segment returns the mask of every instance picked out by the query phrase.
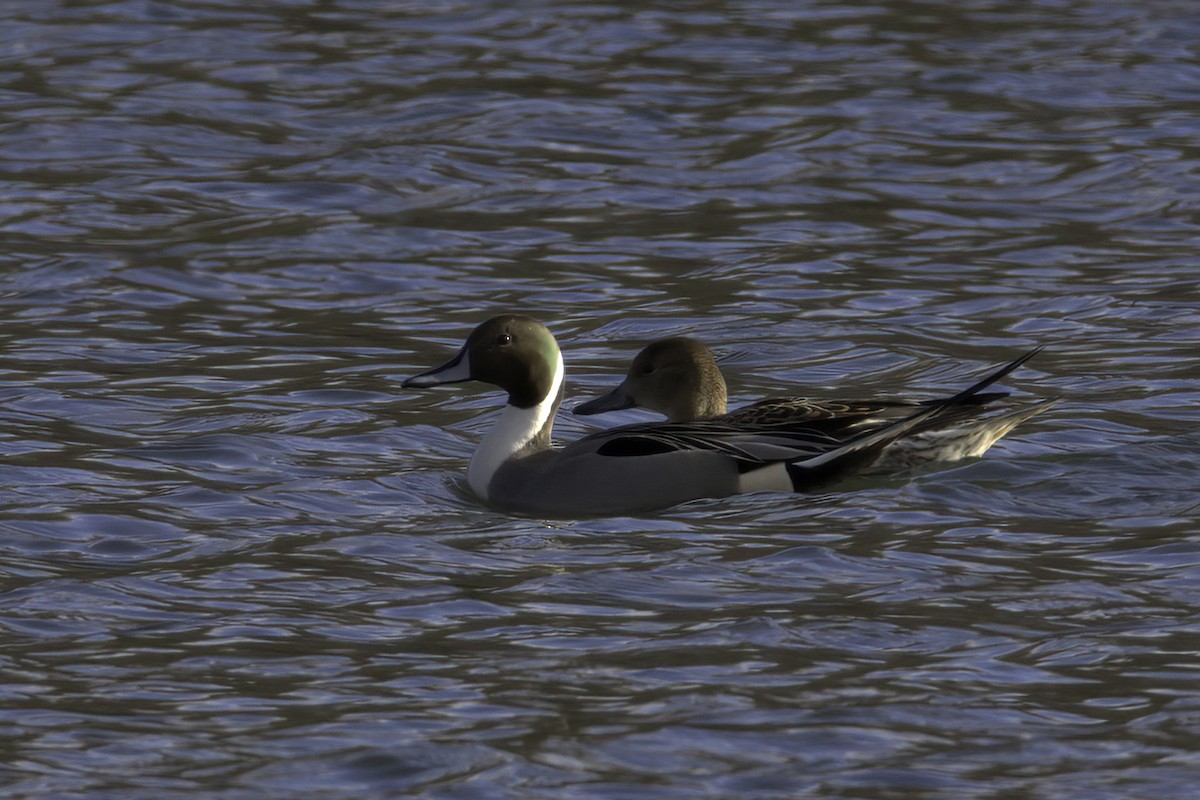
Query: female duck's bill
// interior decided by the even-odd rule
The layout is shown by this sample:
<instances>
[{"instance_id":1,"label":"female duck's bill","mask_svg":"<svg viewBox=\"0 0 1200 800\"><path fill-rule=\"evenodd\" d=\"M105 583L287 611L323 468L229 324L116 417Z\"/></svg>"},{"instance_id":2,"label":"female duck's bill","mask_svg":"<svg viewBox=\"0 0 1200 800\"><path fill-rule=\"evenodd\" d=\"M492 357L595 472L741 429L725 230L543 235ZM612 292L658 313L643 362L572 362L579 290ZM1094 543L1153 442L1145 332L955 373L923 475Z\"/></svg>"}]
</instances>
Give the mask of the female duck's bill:
<instances>
[{"instance_id":1,"label":"female duck's bill","mask_svg":"<svg viewBox=\"0 0 1200 800\"><path fill-rule=\"evenodd\" d=\"M552 333L531 317L507 315L485 321L472 333L458 354L441 366L405 381L406 387L423 387L469 380L488 382L508 392L507 402L498 420L483 438L468 467L468 482L477 495L498 506L531 513L571 516L626 513L670 506L689 500L762 490L801 491L828 484L875 462L885 448L974 400L981 390L1016 366L1017 361L951 398L908 410L905 416L844 430L798 424L785 425L733 424L719 420L629 426L600 432L553 450L549 445L554 414L561 400L564 372L561 354Z\"/></svg>"}]
</instances>

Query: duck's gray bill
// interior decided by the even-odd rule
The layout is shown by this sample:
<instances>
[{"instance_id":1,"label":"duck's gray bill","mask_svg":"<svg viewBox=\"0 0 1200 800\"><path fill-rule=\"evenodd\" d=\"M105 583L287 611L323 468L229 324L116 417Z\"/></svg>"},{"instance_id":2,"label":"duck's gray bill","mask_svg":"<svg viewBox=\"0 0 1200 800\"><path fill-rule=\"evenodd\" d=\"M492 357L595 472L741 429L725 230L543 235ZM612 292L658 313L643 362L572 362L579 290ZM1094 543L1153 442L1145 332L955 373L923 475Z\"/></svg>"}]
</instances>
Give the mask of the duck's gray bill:
<instances>
[{"instance_id":1,"label":"duck's gray bill","mask_svg":"<svg viewBox=\"0 0 1200 800\"><path fill-rule=\"evenodd\" d=\"M407 379L402 384L403 388L415 387L419 388L451 383L466 381L471 379L469 360L465 347L453 359L438 367Z\"/></svg>"},{"instance_id":2,"label":"duck's gray bill","mask_svg":"<svg viewBox=\"0 0 1200 800\"><path fill-rule=\"evenodd\" d=\"M634 400L625 389L623 383L609 393L579 405L573 409L573 413L580 415L590 415L634 407L636 404Z\"/></svg>"}]
</instances>

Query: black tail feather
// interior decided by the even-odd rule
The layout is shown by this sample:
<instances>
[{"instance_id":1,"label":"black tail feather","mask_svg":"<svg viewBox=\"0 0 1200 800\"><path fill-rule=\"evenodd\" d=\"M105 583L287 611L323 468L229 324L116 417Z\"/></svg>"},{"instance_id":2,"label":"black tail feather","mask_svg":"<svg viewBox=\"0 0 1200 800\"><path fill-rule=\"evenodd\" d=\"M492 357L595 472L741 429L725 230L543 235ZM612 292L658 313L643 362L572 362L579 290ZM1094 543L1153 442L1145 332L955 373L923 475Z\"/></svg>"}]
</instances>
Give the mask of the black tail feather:
<instances>
[{"instance_id":1,"label":"black tail feather","mask_svg":"<svg viewBox=\"0 0 1200 800\"><path fill-rule=\"evenodd\" d=\"M1041 351L1042 347L1038 346L969 387L950 397L942 400L928 401L933 405L947 406L958 405L971 400L981 391L1012 372Z\"/></svg>"},{"instance_id":2,"label":"black tail feather","mask_svg":"<svg viewBox=\"0 0 1200 800\"><path fill-rule=\"evenodd\" d=\"M786 463L785 466L794 491L806 491L835 482L875 461L884 448L935 416L944 412L944 406L927 406L904 418L858 436L839 447L822 455Z\"/></svg>"},{"instance_id":3,"label":"black tail feather","mask_svg":"<svg viewBox=\"0 0 1200 800\"><path fill-rule=\"evenodd\" d=\"M876 461L885 447L895 440L890 439L859 449L813 467L806 466L801 462L786 463L786 469L793 486L793 491L800 492L812 491L837 482L859 472Z\"/></svg>"},{"instance_id":4,"label":"black tail feather","mask_svg":"<svg viewBox=\"0 0 1200 800\"><path fill-rule=\"evenodd\" d=\"M920 410L902 419L854 438L838 449L823 456L785 464L794 491L807 491L835 482L868 466L876 460L885 448L900 438L913 432L937 427L942 418L954 416L953 411L965 405L976 405L1008 395L1000 392L980 394L981 391L1012 372L1042 350L1040 345L951 397L923 402Z\"/></svg>"},{"instance_id":5,"label":"black tail feather","mask_svg":"<svg viewBox=\"0 0 1200 800\"><path fill-rule=\"evenodd\" d=\"M1009 392L998 391L976 394L964 399L962 405L985 405L1000 400L1009 396ZM931 399L918 401L916 404L921 406L940 405L944 403L945 399Z\"/></svg>"}]
</instances>

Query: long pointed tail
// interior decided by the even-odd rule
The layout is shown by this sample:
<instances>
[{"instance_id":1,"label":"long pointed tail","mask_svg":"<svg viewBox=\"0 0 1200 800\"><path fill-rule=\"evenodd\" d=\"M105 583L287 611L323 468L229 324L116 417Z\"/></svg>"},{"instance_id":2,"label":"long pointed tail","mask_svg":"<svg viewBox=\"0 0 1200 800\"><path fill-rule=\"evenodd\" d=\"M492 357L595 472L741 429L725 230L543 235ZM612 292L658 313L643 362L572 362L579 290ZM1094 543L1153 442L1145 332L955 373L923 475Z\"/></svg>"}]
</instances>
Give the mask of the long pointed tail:
<instances>
[{"instance_id":1,"label":"long pointed tail","mask_svg":"<svg viewBox=\"0 0 1200 800\"><path fill-rule=\"evenodd\" d=\"M950 397L940 400L929 401L921 410L898 421L859 436L838 448L809 459L788 463L786 468L795 491L806 491L841 479L875 462L886 447L917 429L926 428L940 416L959 406L975 403L975 398L981 391L1012 372L1043 349L1039 346L1009 363L972 385ZM1016 418L1015 424L1037 411ZM1050 406L1038 407L1039 411Z\"/></svg>"},{"instance_id":2,"label":"long pointed tail","mask_svg":"<svg viewBox=\"0 0 1200 800\"><path fill-rule=\"evenodd\" d=\"M931 404L945 407L961 404L976 395L981 391L1012 372L1040 352L1043 348L1038 346L992 373L971 386L948 398L937 400L927 401Z\"/></svg>"}]
</instances>

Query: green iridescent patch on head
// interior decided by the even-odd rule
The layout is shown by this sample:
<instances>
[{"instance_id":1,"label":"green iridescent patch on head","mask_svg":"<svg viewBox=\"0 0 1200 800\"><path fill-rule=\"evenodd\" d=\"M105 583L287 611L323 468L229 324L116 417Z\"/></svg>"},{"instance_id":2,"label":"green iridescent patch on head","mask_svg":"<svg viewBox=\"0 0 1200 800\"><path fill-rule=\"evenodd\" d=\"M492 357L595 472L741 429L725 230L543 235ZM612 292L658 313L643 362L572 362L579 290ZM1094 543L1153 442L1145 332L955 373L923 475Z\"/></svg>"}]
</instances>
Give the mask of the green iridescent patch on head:
<instances>
[{"instance_id":1,"label":"green iridescent patch on head","mask_svg":"<svg viewBox=\"0 0 1200 800\"><path fill-rule=\"evenodd\" d=\"M533 407L542 401L551 391L558 368L559 348L555 339L548 329L535 319L521 315L502 315L490 319L478 326L468 339L466 346L472 378L498 386L509 392L509 404L523 408Z\"/></svg>"}]
</instances>

